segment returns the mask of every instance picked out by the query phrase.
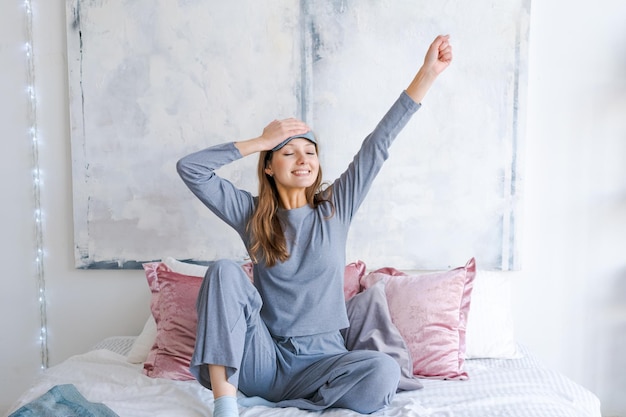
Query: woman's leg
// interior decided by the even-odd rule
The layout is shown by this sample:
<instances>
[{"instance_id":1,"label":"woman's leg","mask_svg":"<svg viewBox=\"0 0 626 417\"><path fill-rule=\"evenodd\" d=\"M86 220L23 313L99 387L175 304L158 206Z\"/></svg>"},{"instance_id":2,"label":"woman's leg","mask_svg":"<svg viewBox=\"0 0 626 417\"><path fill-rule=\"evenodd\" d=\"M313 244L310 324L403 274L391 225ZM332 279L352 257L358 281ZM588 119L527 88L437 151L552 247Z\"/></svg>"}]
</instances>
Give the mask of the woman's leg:
<instances>
[{"instance_id":1,"label":"woman's leg","mask_svg":"<svg viewBox=\"0 0 626 417\"><path fill-rule=\"evenodd\" d=\"M200 289L197 302L198 321L195 350L191 362L190 370L202 385L212 390L216 398L225 395L236 395L241 368L247 363L244 358L248 356L255 356L259 350L266 357L268 349L260 348L256 345L271 343L271 339L259 316L262 303L258 292L240 266L233 261L223 260L211 264ZM271 357L263 362L271 374L274 363Z\"/></svg>"},{"instance_id":2,"label":"woman's leg","mask_svg":"<svg viewBox=\"0 0 626 417\"><path fill-rule=\"evenodd\" d=\"M369 414L382 408L390 403L396 392L400 376L400 368L397 362L388 355L375 351L346 351L342 344L342 340L339 335L335 343L332 337L326 338L324 350L337 353L326 355L322 355L310 349L320 345L318 341L307 346L307 341L302 338L297 338L298 350L290 362L299 365L294 366L282 400L276 404L280 407L295 407L312 410L322 410L328 408L348 408L364 414ZM338 347L332 347L333 342Z\"/></svg>"},{"instance_id":3,"label":"woman's leg","mask_svg":"<svg viewBox=\"0 0 626 417\"><path fill-rule=\"evenodd\" d=\"M396 393L400 375L400 368L396 361L388 355L380 352L370 351L351 351L334 373L334 378L321 388L318 394L321 398L327 398L333 401L332 407L346 408L351 409L363 414L369 414L389 405ZM335 398L338 392L339 396Z\"/></svg>"},{"instance_id":4,"label":"woman's leg","mask_svg":"<svg viewBox=\"0 0 626 417\"><path fill-rule=\"evenodd\" d=\"M207 365L210 378L210 381L214 398L225 396L237 396L237 389L235 386L228 382L226 370L226 367L222 365L212 365Z\"/></svg>"},{"instance_id":5,"label":"woman's leg","mask_svg":"<svg viewBox=\"0 0 626 417\"><path fill-rule=\"evenodd\" d=\"M226 371L226 367L219 365L207 365L214 398L214 404L213 417L239 417L237 398L237 388L227 381Z\"/></svg>"}]
</instances>

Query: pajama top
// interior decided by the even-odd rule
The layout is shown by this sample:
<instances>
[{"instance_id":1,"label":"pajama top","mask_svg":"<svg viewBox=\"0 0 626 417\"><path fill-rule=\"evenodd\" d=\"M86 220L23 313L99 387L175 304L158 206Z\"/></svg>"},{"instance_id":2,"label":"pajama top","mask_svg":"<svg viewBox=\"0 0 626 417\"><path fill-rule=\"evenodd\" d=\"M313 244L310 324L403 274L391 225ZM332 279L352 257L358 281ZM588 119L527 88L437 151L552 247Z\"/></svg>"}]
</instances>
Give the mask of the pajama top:
<instances>
[{"instance_id":1,"label":"pajama top","mask_svg":"<svg viewBox=\"0 0 626 417\"><path fill-rule=\"evenodd\" d=\"M278 261L273 267L269 267L261 260L254 267L254 283L263 301L260 315L272 335L288 337L311 335L340 330L349 326L343 291L346 244L350 224L358 208L363 201L375 177L388 157L388 147L421 105L415 102L403 91L400 96L371 133L365 139L346 171L330 185L335 212L331 218L332 208L328 202L321 203L316 209L307 205L294 209L279 209L278 214L285 235L289 257L285 262ZM247 191L239 189L229 181L215 174L216 169L243 157L233 142L210 147L191 154L178 161L177 166L178 173L189 188L211 211L236 230L248 251L251 244L251 235L245 230L259 198Z\"/></svg>"}]
</instances>

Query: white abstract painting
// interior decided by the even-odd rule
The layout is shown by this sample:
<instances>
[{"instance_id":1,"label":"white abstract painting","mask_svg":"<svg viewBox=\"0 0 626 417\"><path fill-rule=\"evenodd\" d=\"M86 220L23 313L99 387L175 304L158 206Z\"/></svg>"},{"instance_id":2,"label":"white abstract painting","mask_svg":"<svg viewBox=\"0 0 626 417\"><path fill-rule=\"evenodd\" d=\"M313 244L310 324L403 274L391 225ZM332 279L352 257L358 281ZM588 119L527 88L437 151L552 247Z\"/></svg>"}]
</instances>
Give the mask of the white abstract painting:
<instances>
[{"instance_id":1,"label":"white abstract painting","mask_svg":"<svg viewBox=\"0 0 626 417\"><path fill-rule=\"evenodd\" d=\"M422 107L393 145L390 157L354 221L349 238L347 261L361 259L371 268L390 266L403 269L443 269L464 264L472 256L480 269L520 269L522 176L528 30L529 0L458 2L431 2L423 0L325 1L105 0L67 0L67 21L76 267L81 268L137 268L143 262L168 256L205 262L221 258L244 259L248 256L237 234L197 201L177 176L174 163L183 155L215 144L254 137L274 118L300 117L312 125L320 141L320 155L326 181L333 181L347 166L363 140L414 76L432 39L439 33L451 34L455 60L426 97ZM220 169L219 173L241 188L256 192L256 156L250 156Z\"/></svg>"}]
</instances>

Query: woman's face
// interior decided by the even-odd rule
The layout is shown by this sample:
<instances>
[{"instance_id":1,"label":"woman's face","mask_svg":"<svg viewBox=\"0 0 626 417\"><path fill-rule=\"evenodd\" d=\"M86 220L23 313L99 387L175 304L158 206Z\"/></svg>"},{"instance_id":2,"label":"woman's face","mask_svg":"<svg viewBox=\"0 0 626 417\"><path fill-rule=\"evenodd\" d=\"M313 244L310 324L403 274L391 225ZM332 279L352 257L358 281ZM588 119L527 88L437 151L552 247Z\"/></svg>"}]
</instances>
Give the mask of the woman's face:
<instances>
[{"instance_id":1,"label":"woman's face","mask_svg":"<svg viewBox=\"0 0 626 417\"><path fill-rule=\"evenodd\" d=\"M282 188L286 190L299 189L304 189L313 185L317 177L319 170L319 162L315 145L307 139L301 138L297 138L292 140L282 148L274 152L265 170L266 174L273 176L278 188Z\"/></svg>"}]
</instances>

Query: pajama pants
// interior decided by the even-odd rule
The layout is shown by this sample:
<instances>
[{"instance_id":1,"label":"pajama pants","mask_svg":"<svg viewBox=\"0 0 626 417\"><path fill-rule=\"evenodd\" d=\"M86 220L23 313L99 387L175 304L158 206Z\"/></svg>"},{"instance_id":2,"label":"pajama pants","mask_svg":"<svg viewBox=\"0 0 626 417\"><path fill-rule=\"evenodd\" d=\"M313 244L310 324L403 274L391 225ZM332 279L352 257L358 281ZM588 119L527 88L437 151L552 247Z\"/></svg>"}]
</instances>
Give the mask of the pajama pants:
<instances>
[{"instance_id":1,"label":"pajama pants","mask_svg":"<svg viewBox=\"0 0 626 417\"><path fill-rule=\"evenodd\" d=\"M373 351L347 351L339 331L308 336L286 337L272 336L260 316L262 301L258 292L240 266L233 261L223 260L214 263L208 270L201 287L197 301L198 321L196 344L190 367L191 372L202 385L211 389L207 364L225 365L229 382L247 396L258 396L275 403L279 407L295 407L311 410L320 410L332 407L347 408L362 413L371 413L389 404L396 392L400 375L400 369L396 361L384 353Z\"/></svg>"}]
</instances>

